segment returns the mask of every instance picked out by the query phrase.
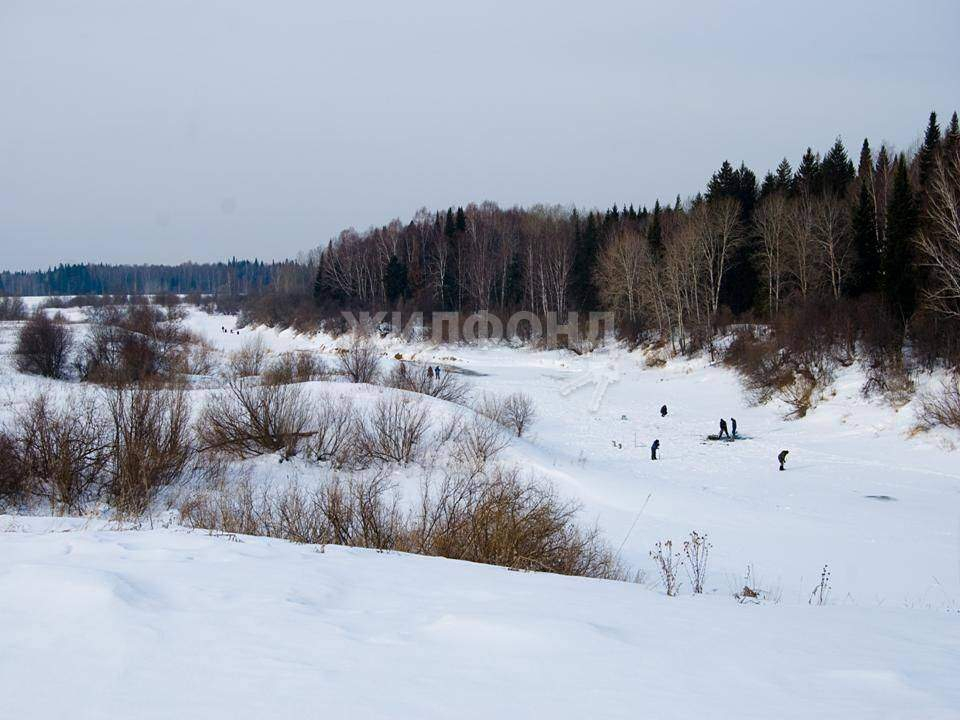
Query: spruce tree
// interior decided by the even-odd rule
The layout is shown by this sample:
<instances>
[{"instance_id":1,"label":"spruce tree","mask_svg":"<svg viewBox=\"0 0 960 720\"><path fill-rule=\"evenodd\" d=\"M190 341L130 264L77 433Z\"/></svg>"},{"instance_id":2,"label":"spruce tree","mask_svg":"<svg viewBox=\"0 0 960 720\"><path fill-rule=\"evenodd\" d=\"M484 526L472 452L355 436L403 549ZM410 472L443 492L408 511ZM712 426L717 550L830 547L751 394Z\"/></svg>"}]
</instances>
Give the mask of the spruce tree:
<instances>
[{"instance_id":1,"label":"spruce tree","mask_svg":"<svg viewBox=\"0 0 960 720\"><path fill-rule=\"evenodd\" d=\"M456 215L456 228L457 232L464 233L466 230L466 221L465 214L462 207L458 207Z\"/></svg>"},{"instance_id":2,"label":"spruce tree","mask_svg":"<svg viewBox=\"0 0 960 720\"><path fill-rule=\"evenodd\" d=\"M906 322L912 314L916 304L916 271L913 260L913 240L918 224L918 207L910 181L905 157L901 153L896 164L890 201L887 210L886 233L882 259L882 283L884 295L893 310Z\"/></svg>"},{"instance_id":3,"label":"spruce tree","mask_svg":"<svg viewBox=\"0 0 960 720\"><path fill-rule=\"evenodd\" d=\"M874 292L879 290L881 257L875 223L876 218L872 195L866 183L862 182L860 186L859 199L854 209L852 221L854 241L854 248L856 253L854 268L849 286L851 295L856 296L861 294Z\"/></svg>"},{"instance_id":4,"label":"spruce tree","mask_svg":"<svg viewBox=\"0 0 960 720\"><path fill-rule=\"evenodd\" d=\"M400 299L406 296L409 288L408 283L408 277L406 265L400 261L396 255L391 255L384 272L384 290L386 298L390 303L394 303Z\"/></svg>"},{"instance_id":5,"label":"spruce tree","mask_svg":"<svg viewBox=\"0 0 960 720\"><path fill-rule=\"evenodd\" d=\"M839 197L845 196L847 187L856 175L853 165L848 156L840 138L837 139L831 149L821 163L820 170L823 190Z\"/></svg>"},{"instance_id":6,"label":"spruce tree","mask_svg":"<svg viewBox=\"0 0 960 720\"><path fill-rule=\"evenodd\" d=\"M958 115L956 111L952 115L950 125L946 134L944 144L946 149L951 152L956 150L960 145L960 123L958 123Z\"/></svg>"},{"instance_id":7,"label":"spruce tree","mask_svg":"<svg viewBox=\"0 0 960 720\"><path fill-rule=\"evenodd\" d=\"M821 186L821 169L819 156L814 154L811 148L808 147L797 170L794 180L794 187L795 191L803 193L816 194L820 192Z\"/></svg>"},{"instance_id":8,"label":"spruce tree","mask_svg":"<svg viewBox=\"0 0 960 720\"><path fill-rule=\"evenodd\" d=\"M935 112L931 112L925 134L923 145L918 153L919 175L921 190L926 187L938 155L941 141L941 133Z\"/></svg>"},{"instance_id":9,"label":"spruce tree","mask_svg":"<svg viewBox=\"0 0 960 720\"><path fill-rule=\"evenodd\" d=\"M872 182L873 172L873 165L872 154L867 137L865 138L862 145L859 162L857 176L861 183L868 183Z\"/></svg>"},{"instance_id":10,"label":"spruce tree","mask_svg":"<svg viewBox=\"0 0 960 720\"><path fill-rule=\"evenodd\" d=\"M452 208L448 208L444 228L444 233L447 238L453 238L456 232L456 228Z\"/></svg>"},{"instance_id":11,"label":"spruce tree","mask_svg":"<svg viewBox=\"0 0 960 720\"><path fill-rule=\"evenodd\" d=\"M589 311L598 309L599 305L594 278L600 242L600 231L596 215L590 211L582 228L578 215L573 216L575 220L574 231L574 258L571 270L572 280L572 294L579 311Z\"/></svg>"},{"instance_id":12,"label":"spruce tree","mask_svg":"<svg viewBox=\"0 0 960 720\"><path fill-rule=\"evenodd\" d=\"M656 200L647 231L647 237L653 258L658 262L662 259L664 251L662 237L661 214L661 208L659 200Z\"/></svg>"}]
</instances>

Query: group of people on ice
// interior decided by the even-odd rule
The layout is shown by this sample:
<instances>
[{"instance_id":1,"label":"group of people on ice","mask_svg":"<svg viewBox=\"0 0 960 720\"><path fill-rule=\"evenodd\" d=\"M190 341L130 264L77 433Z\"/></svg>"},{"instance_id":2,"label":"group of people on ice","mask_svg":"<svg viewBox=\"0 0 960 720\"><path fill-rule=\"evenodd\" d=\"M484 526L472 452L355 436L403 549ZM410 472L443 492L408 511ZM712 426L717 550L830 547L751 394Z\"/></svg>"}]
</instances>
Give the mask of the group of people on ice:
<instances>
[{"instance_id":1,"label":"group of people on ice","mask_svg":"<svg viewBox=\"0 0 960 720\"><path fill-rule=\"evenodd\" d=\"M719 420L720 431L719 435L709 437L717 439L727 438L732 441L737 438L737 423L736 419L731 417L729 427L724 417ZM786 459L789 451L783 449L777 456L779 464L779 470L784 472ZM659 439L655 439L651 446L651 460L658 460L657 454L660 447L660 443ZM660 409L661 418L668 416L668 408L664 404Z\"/></svg>"}]
</instances>

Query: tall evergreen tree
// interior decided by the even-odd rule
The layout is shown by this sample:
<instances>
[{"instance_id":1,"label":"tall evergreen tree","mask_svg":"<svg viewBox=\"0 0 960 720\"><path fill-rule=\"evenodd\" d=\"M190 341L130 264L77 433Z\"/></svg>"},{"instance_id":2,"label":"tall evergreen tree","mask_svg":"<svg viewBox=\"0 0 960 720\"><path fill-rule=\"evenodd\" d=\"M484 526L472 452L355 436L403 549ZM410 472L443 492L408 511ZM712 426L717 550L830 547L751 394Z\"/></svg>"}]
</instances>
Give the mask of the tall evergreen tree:
<instances>
[{"instance_id":1,"label":"tall evergreen tree","mask_svg":"<svg viewBox=\"0 0 960 720\"><path fill-rule=\"evenodd\" d=\"M860 155L857 176L860 181L868 183L872 182L873 172L873 162L871 149L867 138L865 138L862 145Z\"/></svg>"},{"instance_id":2,"label":"tall evergreen tree","mask_svg":"<svg viewBox=\"0 0 960 720\"><path fill-rule=\"evenodd\" d=\"M960 122L958 122L958 113L955 111L952 116L950 124L946 134L944 143L945 147L948 151L953 151L960 147Z\"/></svg>"},{"instance_id":3,"label":"tall evergreen tree","mask_svg":"<svg viewBox=\"0 0 960 720\"><path fill-rule=\"evenodd\" d=\"M847 154L841 139L837 139L823 160L820 167L823 190L839 197L845 196L848 184L855 178L855 169Z\"/></svg>"},{"instance_id":4,"label":"tall evergreen tree","mask_svg":"<svg viewBox=\"0 0 960 720\"><path fill-rule=\"evenodd\" d=\"M855 254L855 265L849 285L851 295L855 296L865 293L875 292L879 289L880 277L881 254L875 225L876 219L873 197L866 182L861 182L858 201L854 209L852 220Z\"/></svg>"},{"instance_id":5,"label":"tall evergreen tree","mask_svg":"<svg viewBox=\"0 0 960 720\"><path fill-rule=\"evenodd\" d=\"M572 278L571 289L573 298L577 304L577 309L581 311L591 311L599 308L599 302L594 277L599 249L601 232L596 215L590 211L582 228L578 215L574 214L574 257L571 272Z\"/></svg>"},{"instance_id":6,"label":"tall evergreen tree","mask_svg":"<svg viewBox=\"0 0 960 720\"><path fill-rule=\"evenodd\" d=\"M662 259L664 251L662 236L661 213L661 207L658 199L656 200L647 230L647 237L653 257L658 262Z\"/></svg>"},{"instance_id":7,"label":"tall evergreen tree","mask_svg":"<svg viewBox=\"0 0 960 720\"><path fill-rule=\"evenodd\" d=\"M919 176L921 191L926 188L939 152L941 140L941 133L935 112L931 112L926 130L923 144L918 154Z\"/></svg>"},{"instance_id":8,"label":"tall evergreen tree","mask_svg":"<svg viewBox=\"0 0 960 720\"><path fill-rule=\"evenodd\" d=\"M458 207L456 215L456 228L457 232L464 233L466 230L466 220L464 211L462 207Z\"/></svg>"},{"instance_id":9,"label":"tall evergreen tree","mask_svg":"<svg viewBox=\"0 0 960 720\"><path fill-rule=\"evenodd\" d=\"M384 272L384 290L386 298L390 303L394 303L403 298L407 295L409 289L407 268L405 264L401 262L396 255L391 255Z\"/></svg>"},{"instance_id":10,"label":"tall evergreen tree","mask_svg":"<svg viewBox=\"0 0 960 720\"><path fill-rule=\"evenodd\" d=\"M897 312L904 322L912 315L916 301L916 284L913 247L913 240L918 224L918 207L910 181L905 157L902 153L897 160L890 201L887 210L886 234L882 260L882 282L884 294L891 307Z\"/></svg>"},{"instance_id":11,"label":"tall evergreen tree","mask_svg":"<svg viewBox=\"0 0 960 720\"><path fill-rule=\"evenodd\" d=\"M794 182L794 188L796 192L815 194L819 193L822 187L821 180L821 163L818 155L815 155L810 147L808 147L803 157L795 175Z\"/></svg>"},{"instance_id":12,"label":"tall evergreen tree","mask_svg":"<svg viewBox=\"0 0 960 720\"><path fill-rule=\"evenodd\" d=\"M452 208L448 208L446 215L446 218L444 226L444 233L447 238L452 238L456 233L456 226L453 213Z\"/></svg>"}]
</instances>

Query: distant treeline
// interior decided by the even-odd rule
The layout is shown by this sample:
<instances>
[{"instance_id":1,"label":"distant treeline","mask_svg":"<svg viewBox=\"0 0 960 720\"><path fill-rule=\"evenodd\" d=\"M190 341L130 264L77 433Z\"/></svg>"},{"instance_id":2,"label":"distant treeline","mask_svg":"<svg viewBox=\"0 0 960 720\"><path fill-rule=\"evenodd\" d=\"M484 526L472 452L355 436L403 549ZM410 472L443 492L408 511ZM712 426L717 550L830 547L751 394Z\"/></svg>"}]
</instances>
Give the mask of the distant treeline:
<instances>
[{"instance_id":1,"label":"distant treeline","mask_svg":"<svg viewBox=\"0 0 960 720\"><path fill-rule=\"evenodd\" d=\"M166 293L197 293L235 296L255 294L270 290L287 293L309 286L313 273L308 264L294 261L270 262L232 259L228 262L206 263L185 263L177 265L141 265L63 264L43 271L0 271L0 295L27 296L58 295L132 295Z\"/></svg>"}]
</instances>

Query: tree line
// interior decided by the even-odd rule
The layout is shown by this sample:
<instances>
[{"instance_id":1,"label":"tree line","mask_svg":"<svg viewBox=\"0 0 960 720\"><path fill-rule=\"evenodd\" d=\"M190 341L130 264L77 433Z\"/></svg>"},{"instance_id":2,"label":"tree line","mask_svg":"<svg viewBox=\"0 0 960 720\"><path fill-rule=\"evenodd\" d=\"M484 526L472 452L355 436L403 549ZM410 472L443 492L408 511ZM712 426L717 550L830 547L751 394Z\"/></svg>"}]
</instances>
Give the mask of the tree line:
<instances>
[{"instance_id":1,"label":"tree line","mask_svg":"<svg viewBox=\"0 0 960 720\"><path fill-rule=\"evenodd\" d=\"M134 295L168 293L188 294L192 293L234 295L245 295L274 290L281 292L297 292L308 286L313 273L307 269L308 262L287 261L266 263L258 260L238 260L234 258L226 262L206 263L184 263L177 265L156 265L62 264L41 271L0 271L0 295L25 296L70 295Z\"/></svg>"},{"instance_id":2,"label":"tree line","mask_svg":"<svg viewBox=\"0 0 960 720\"><path fill-rule=\"evenodd\" d=\"M731 316L765 321L798 306L819 302L845 309L852 301L868 299L906 333L912 322L950 323L960 317L960 134L956 112L944 130L932 112L919 150L911 154L864 142L853 159L840 138L823 154L807 147L795 169L786 158L760 180L750 168L725 161L708 181L706 190L687 200L644 207L616 207L586 212L554 205L504 209L490 202L434 212L420 210L409 223L394 222L362 232L346 229L319 251L312 297L319 308L404 309L476 312L614 310L622 332L635 336L653 332L685 349L691 338L708 336Z\"/></svg>"}]
</instances>

